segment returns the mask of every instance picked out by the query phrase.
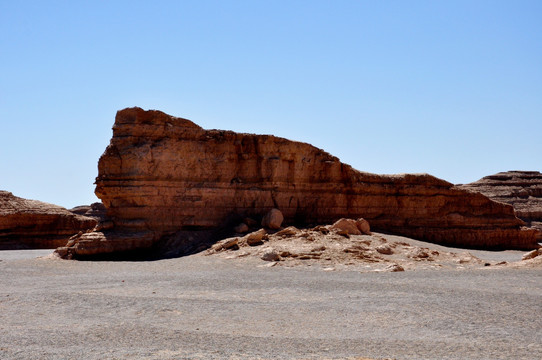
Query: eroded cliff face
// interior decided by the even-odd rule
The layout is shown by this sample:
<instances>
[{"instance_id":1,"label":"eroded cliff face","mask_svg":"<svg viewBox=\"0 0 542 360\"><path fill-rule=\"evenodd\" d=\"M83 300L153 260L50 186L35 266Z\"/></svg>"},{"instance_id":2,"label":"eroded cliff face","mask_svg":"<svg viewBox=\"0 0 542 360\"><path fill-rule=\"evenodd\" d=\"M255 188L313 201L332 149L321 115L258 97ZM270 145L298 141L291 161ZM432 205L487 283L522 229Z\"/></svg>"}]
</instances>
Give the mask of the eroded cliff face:
<instances>
[{"instance_id":1,"label":"eroded cliff face","mask_svg":"<svg viewBox=\"0 0 542 360\"><path fill-rule=\"evenodd\" d=\"M7 191L0 191L0 250L13 249L40 248L54 248L65 245L71 237L81 231L91 229L98 223L94 219L74 214L62 207L34 200L29 200L18 197Z\"/></svg>"},{"instance_id":2,"label":"eroded cliff face","mask_svg":"<svg viewBox=\"0 0 542 360\"><path fill-rule=\"evenodd\" d=\"M458 186L461 188L479 192L496 201L509 204L513 206L518 217L526 222L526 225L539 231L537 235L538 241L542 241L542 173L535 171L509 171L499 173L485 177L475 182L468 184Z\"/></svg>"},{"instance_id":3,"label":"eroded cliff face","mask_svg":"<svg viewBox=\"0 0 542 360\"><path fill-rule=\"evenodd\" d=\"M287 224L328 224L342 217L362 217L368 220L374 230L407 236L436 243L466 247L530 249L535 244L533 231L520 231L523 222L517 219L511 206L495 202L480 194L459 189L447 182L426 174L378 175L358 171L327 153L310 145L273 136L235 133L230 131L205 130L188 120L171 116L159 111L145 111L139 108L129 108L117 112L112 141L99 161L96 193L106 207L112 224L99 234L85 235L61 254L88 255L103 252L105 242L118 244L118 249L149 246L164 236L183 230L216 228L246 216L261 216L272 208L281 209ZM115 251L117 245L108 247L106 251ZM126 239L132 239L130 245L126 246Z\"/></svg>"}]
</instances>

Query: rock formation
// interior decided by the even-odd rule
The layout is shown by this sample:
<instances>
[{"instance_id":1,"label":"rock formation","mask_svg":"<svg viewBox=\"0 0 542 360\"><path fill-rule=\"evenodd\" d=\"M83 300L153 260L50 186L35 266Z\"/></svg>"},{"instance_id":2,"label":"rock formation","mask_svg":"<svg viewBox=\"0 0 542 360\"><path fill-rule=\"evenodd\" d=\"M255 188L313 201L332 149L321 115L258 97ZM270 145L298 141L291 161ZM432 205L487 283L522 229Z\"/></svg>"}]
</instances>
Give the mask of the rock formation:
<instances>
[{"instance_id":1,"label":"rock formation","mask_svg":"<svg viewBox=\"0 0 542 360\"><path fill-rule=\"evenodd\" d=\"M80 231L85 231L94 227L98 222L94 219L74 214L62 207L34 200L29 200L18 197L7 191L0 191L0 249L53 248L65 245L69 238Z\"/></svg>"},{"instance_id":2,"label":"rock formation","mask_svg":"<svg viewBox=\"0 0 542 360\"><path fill-rule=\"evenodd\" d=\"M509 204L513 206L518 217L526 222L527 226L531 227L539 231L537 237L539 242L542 242L542 173L535 171L510 171L506 172L501 172L494 175L487 176L473 183L464 185L459 185L460 188L479 192L496 201Z\"/></svg>"},{"instance_id":3,"label":"rock formation","mask_svg":"<svg viewBox=\"0 0 542 360\"><path fill-rule=\"evenodd\" d=\"M310 145L273 136L235 133L231 131L205 130L188 120L171 116L159 111L145 111L139 108L129 108L117 112L111 143L99 160L96 193L108 210L111 228L98 233L84 235L71 246L58 250L65 257L88 255L146 247L181 230L213 229L228 224L237 225L246 217L259 218L273 208L281 209L285 224L308 224L331 223L343 217L352 218L362 217L369 221L374 230L407 236L431 242L465 247L530 249L535 247L534 232L519 229L524 223L515 216L511 206L495 202L480 194L462 190L445 181L426 174L378 175L358 171L331 155Z\"/></svg>"},{"instance_id":4,"label":"rock formation","mask_svg":"<svg viewBox=\"0 0 542 360\"><path fill-rule=\"evenodd\" d=\"M89 205L81 205L71 209L69 211L76 214L84 216L93 218L97 221L104 221L106 218L106 209L104 205L100 202L96 202Z\"/></svg>"}]
</instances>

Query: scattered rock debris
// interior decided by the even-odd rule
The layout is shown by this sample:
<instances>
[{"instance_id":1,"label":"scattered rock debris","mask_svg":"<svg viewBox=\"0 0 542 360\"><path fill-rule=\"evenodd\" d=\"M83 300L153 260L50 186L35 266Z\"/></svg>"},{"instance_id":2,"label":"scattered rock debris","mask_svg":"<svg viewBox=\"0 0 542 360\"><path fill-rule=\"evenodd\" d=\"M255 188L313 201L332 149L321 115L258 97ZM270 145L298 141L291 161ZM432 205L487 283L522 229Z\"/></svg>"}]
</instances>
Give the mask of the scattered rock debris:
<instances>
[{"instance_id":1,"label":"scattered rock debris","mask_svg":"<svg viewBox=\"0 0 542 360\"><path fill-rule=\"evenodd\" d=\"M467 252L456 253L416 246L404 241L394 241L394 237L370 232L369 224L365 220L342 219L331 225L319 225L312 228L299 228L292 226L273 230L268 227L253 231L243 236L224 239L218 242L205 252L205 255L213 255L229 259L254 258L288 267L305 266L317 266L326 271L347 270L397 272L421 269L435 269L448 268L452 269L479 268L486 266L506 265L506 263L487 263Z\"/></svg>"}]
</instances>

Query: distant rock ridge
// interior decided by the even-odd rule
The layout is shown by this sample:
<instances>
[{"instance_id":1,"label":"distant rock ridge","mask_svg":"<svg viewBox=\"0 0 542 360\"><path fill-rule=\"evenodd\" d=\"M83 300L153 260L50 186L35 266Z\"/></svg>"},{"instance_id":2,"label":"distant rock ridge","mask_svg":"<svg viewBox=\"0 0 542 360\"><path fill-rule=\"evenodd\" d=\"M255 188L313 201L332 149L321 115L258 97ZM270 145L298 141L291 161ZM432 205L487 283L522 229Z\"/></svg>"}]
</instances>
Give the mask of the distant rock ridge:
<instances>
[{"instance_id":1,"label":"distant rock ridge","mask_svg":"<svg viewBox=\"0 0 542 360\"><path fill-rule=\"evenodd\" d=\"M542 243L542 173L535 171L507 171L484 177L478 181L468 184L458 186L461 188L479 192L496 201L509 204L513 206L518 217L527 223L526 225L539 231L537 235L537 240Z\"/></svg>"},{"instance_id":2,"label":"distant rock ridge","mask_svg":"<svg viewBox=\"0 0 542 360\"><path fill-rule=\"evenodd\" d=\"M65 245L70 237L81 231L92 229L98 222L94 219L74 214L62 207L44 202L33 200L29 200L14 196L10 191L0 191L0 250L38 248L54 248Z\"/></svg>"},{"instance_id":3,"label":"distant rock ridge","mask_svg":"<svg viewBox=\"0 0 542 360\"><path fill-rule=\"evenodd\" d=\"M244 134L219 130L205 130L188 120L170 116L160 111L129 108L117 112L111 143L99 160L95 192L107 209L111 222L99 232L84 235L58 252L66 258L145 248L180 231L214 229L247 217L260 218L274 207L284 214L284 224L329 224L341 218L366 218L375 230L453 246L504 249L531 249L535 247L534 232L520 229L524 222L515 217L512 206L492 201L483 195L460 189L445 181L426 174L378 175L358 171L331 155L311 145L269 135Z\"/></svg>"},{"instance_id":4,"label":"distant rock ridge","mask_svg":"<svg viewBox=\"0 0 542 360\"><path fill-rule=\"evenodd\" d=\"M93 218L98 221L104 221L106 218L106 209L104 205L100 202L96 202L89 205L81 205L71 209L69 211L76 214L84 216Z\"/></svg>"}]
</instances>

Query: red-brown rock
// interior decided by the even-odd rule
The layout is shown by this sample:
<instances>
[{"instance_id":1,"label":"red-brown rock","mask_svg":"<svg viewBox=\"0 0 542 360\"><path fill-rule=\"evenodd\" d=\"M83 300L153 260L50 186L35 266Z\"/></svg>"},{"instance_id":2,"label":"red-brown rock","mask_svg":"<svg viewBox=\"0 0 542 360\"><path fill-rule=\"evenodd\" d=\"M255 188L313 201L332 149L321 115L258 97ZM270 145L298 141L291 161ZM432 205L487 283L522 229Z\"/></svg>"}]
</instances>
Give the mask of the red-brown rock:
<instances>
[{"instance_id":1,"label":"red-brown rock","mask_svg":"<svg viewBox=\"0 0 542 360\"><path fill-rule=\"evenodd\" d=\"M483 195L462 190L445 181L426 174L378 175L358 171L327 153L310 145L268 135L256 135L217 130L205 130L188 120L171 116L159 111L145 111L139 108L130 108L117 112L112 141L99 161L96 193L106 207L114 226L98 239L85 235L68 250L76 256L85 242L96 242L95 253L101 253L100 246L120 232L124 234L146 232L155 241L180 230L217 228L230 222L232 227L246 217L259 218L275 207L284 215L284 223L327 224L342 218L363 218L369 221L373 230L398 234L436 243L465 247L529 249L535 247L534 232L519 230L523 222L516 217L511 206L492 201ZM114 246L102 250L114 251ZM134 240L134 246L141 246Z\"/></svg>"},{"instance_id":2,"label":"red-brown rock","mask_svg":"<svg viewBox=\"0 0 542 360\"><path fill-rule=\"evenodd\" d=\"M329 229L339 231L349 235L361 235L362 233L358 228L356 221L352 219L348 219L342 218L338 220L331 226L331 228Z\"/></svg>"},{"instance_id":3,"label":"red-brown rock","mask_svg":"<svg viewBox=\"0 0 542 360\"><path fill-rule=\"evenodd\" d=\"M496 201L509 204L513 206L518 217L525 221L526 225L538 230L538 241L542 241L542 173L535 171L510 171L506 172L501 172L494 175L487 176L475 182L468 184L458 186L461 188L479 192Z\"/></svg>"},{"instance_id":4,"label":"red-brown rock","mask_svg":"<svg viewBox=\"0 0 542 360\"><path fill-rule=\"evenodd\" d=\"M62 207L34 200L29 200L18 197L7 191L0 191L0 250L34 248L54 248L65 245L70 237L80 231L85 231L94 227L98 221L94 219L74 214Z\"/></svg>"},{"instance_id":5,"label":"red-brown rock","mask_svg":"<svg viewBox=\"0 0 542 360\"><path fill-rule=\"evenodd\" d=\"M356 220L356 225L359 230L362 234L369 235L371 235L370 226L369 222L366 220L362 218L360 218Z\"/></svg>"},{"instance_id":6,"label":"red-brown rock","mask_svg":"<svg viewBox=\"0 0 542 360\"><path fill-rule=\"evenodd\" d=\"M273 208L263 217L261 224L263 227L271 229L280 229L282 223L284 219L283 215L280 210Z\"/></svg>"}]
</instances>

